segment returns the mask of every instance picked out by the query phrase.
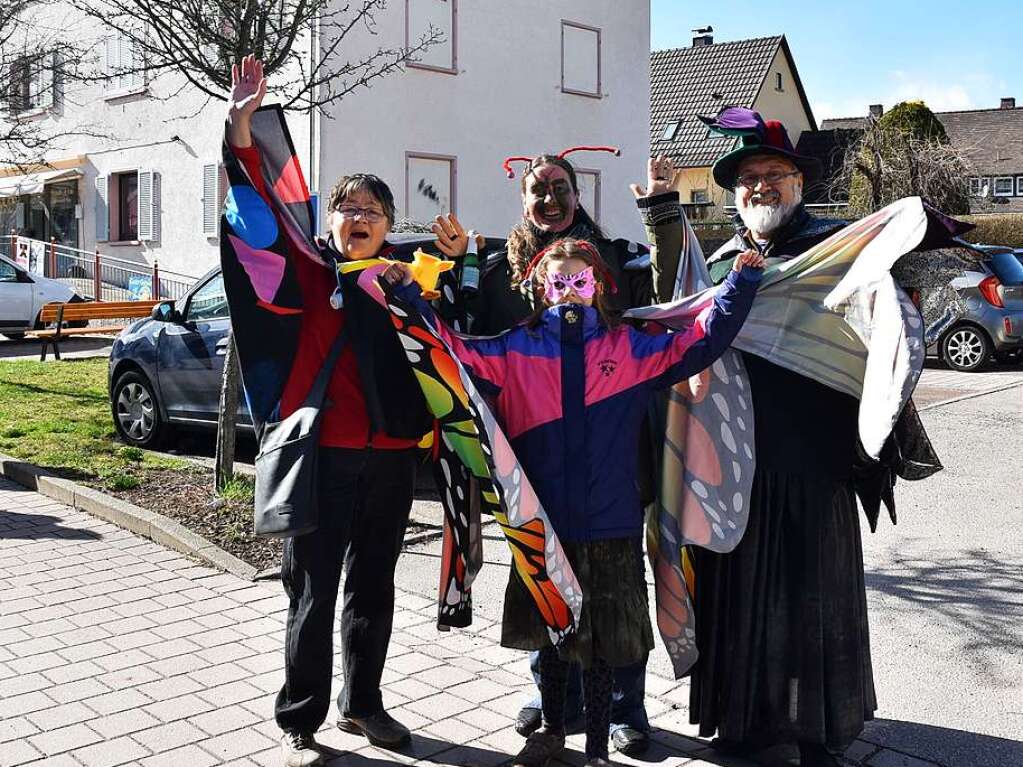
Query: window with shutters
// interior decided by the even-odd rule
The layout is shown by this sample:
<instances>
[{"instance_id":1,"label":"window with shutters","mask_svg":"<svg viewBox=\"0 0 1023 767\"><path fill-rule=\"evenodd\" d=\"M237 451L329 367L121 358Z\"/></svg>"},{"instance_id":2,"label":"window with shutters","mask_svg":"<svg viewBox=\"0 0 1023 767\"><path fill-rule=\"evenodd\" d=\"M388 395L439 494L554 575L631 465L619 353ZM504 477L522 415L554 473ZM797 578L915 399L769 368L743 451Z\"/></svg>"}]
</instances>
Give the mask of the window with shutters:
<instances>
[{"instance_id":1,"label":"window with shutters","mask_svg":"<svg viewBox=\"0 0 1023 767\"><path fill-rule=\"evenodd\" d=\"M135 243L142 241L158 241L160 237L160 174L151 170L131 170L96 177L95 187L96 241Z\"/></svg>"},{"instance_id":2,"label":"window with shutters","mask_svg":"<svg viewBox=\"0 0 1023 767\"><path fill-rule=\"evenodd\" d=\"M431 70L451 74L457 74L457 0L405 0L406 10L406 47L414 46L432 32L440 35L440 39L418 55L415 62L409 63L412 68Z\"/></svg>"},{"instance_id":3,"label":"window with shutters","mask_svg":"<svg viewBox=\"0 0 1023 767\"><path fill-rule=\"evenodd\" d=\"M561 86L562 92L598 98L601 98L601 30L574 22L562 21L561 32L562 41L561 59L562 57Z\"/></svg>"},{"instance_id":4,"label":"window with shutters","mask_svg":"<svg viewBox=\"0 0 1023 767\"><path fill-rule=\"evenodd\" d=\"M59 55L55 52L43 52L36 54L21 56L14 60L10 66L10 78L7 84L7 98L10 111L16 114L51 108L56 105L60 82L59 71Z\"/></svg>"},{"instance_id":5,"label":"window with shutters","mask_svg":"<svg viewBox=\"0 0 1023 767\"><path fill-rule=\"evenodd\" d=\"M147 86L147 73L145 59L143 53L132 39L122 34L105 38L103 50L103 68L107 98L113 98L139 92Z\"/></svg>"}]
</instances>

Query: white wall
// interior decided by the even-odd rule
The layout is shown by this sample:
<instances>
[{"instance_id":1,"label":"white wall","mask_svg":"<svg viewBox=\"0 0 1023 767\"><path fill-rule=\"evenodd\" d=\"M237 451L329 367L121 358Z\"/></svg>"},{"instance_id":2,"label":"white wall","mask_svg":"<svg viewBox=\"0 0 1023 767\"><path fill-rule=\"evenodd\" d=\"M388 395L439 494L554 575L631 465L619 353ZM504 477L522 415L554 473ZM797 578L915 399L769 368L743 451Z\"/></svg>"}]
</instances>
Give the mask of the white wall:
<instances>
[{"instance_id":1,"label":"white wall","mask_svg":"<svg viewBox=\"0 0 1023 767\"><path fill-rule=\"evenodd\" d=\"M410 69L347 97L321 125L320 167L317 182L324 197L338 176L353 171L373 172L384 178L394 190L400 216L405 208L405 152L457 156L457 212L462 222L488 234L504 236L521 215L518 179L509 181L500 166L505 156L557 151L576 144L615 144L623 149L620 159L607 154L575 154L570 159L579 167L601 170L601 222L611 235L642 238L642 231L628 183L644 181L649 142L649 0L561 0L458 0L457 74ZM603 98L590 98L561 92L561 19L601 28ZM399 44L404 41L405 3L397 0L379 18L379 37L363 38L345 52L349 57L369 48Z\"/></svg>"},{"instance_id":2,"label":"white wall","mask_svg":"<svg viewBox=\"0 0 1023 767\"><path fill-rule=\"evenodd\" d=\"M44 126L62 130L84 130L100 136L68 136L46 156L50 162L77 155L86 155L78 188L83 217L79 223L81 246L87 251L97 247L102 254L133 261L158 262L163 269L197 277L219 262L219 241L202 234L202 165L220 161L225 101L210 101L190 87L177 96L182 80L174 74L164 74L138 93L117 98L102 84L66 86L61 107L34 118ZM151 169L161 173L161 240L136 244L96 243L96 176L135 169ZM74 31L77 40L96 40L104 33L70 9L53 8L45 12L63 14L62 28ZM308 116L293 116L292 130L297 152L305 165L308 158Z\"/></svg>"}]
</instances>

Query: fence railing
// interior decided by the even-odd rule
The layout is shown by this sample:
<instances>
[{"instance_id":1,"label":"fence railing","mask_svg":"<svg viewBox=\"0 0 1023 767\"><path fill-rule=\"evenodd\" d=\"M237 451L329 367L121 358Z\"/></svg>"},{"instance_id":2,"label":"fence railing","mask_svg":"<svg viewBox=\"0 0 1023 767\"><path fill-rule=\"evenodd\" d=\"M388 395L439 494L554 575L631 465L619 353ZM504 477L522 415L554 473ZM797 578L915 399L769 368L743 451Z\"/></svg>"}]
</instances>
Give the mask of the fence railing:
<instances>
[{"instance_id":1,"label":"fence railing","mask_svg":"<svg viewBox=\"0 0 1023 767\"><path fill-rule=\"evenodd\" d=\"M176 299L184 295L198 278L161 269L157 264L150 265L102 254L97 251L89 252L58 243L54 240L48 242L20 236L12 231L10 236L0 238L0 251L32 272L67 283L81 296L95 300L115 301Z\"/></svg>"}]
</instances>

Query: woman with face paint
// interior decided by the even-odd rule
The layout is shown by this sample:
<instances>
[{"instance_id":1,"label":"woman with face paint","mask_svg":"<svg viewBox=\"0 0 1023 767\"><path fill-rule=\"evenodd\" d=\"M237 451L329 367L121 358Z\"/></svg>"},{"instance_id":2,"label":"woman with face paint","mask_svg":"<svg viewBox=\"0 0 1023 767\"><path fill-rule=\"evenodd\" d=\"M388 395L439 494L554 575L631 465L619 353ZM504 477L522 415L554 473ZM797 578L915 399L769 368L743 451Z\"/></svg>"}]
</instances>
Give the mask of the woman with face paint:
<instances>
[{"instance_id":1,"label":"woman with face paint","mask_svg":"<svg viewBox=\"0 0 1023 767\"><path fill-rule=\"evenodd\" d=\"M594 245L586 241L559 239L538 254L523 274L535 285L539 304L526 322L496 337L472 338L453 335L423 299L407 264L393 264L382 275L399 297L429 321L474 378L478 389L493 398L494 412L550 520L582 589L583 601L577 631L556 650L542 616L516 569L511 567L503 614L501 644L508 647L539 652L540 681L543 691L542 724L512 763L518 767L543 767L565 746L565 705L570 662L582 664L586 703L586 764L591 767L607 766L613 669L643 662L654 645L643 574L634 564L643 531L643 507L637 491L635 449L647 407L655 393L705 369L728 348L747 315L760 280L764 257L750 251L739 256L708 312L689 330L655 336L620 322L610 306L618 288ZM561 382L561 386L535 387L537 369Z\"/></svg>"},{"instance_id":2,"label":"woman with face paint","mask_svg":"<svg viewBox=\"0 0 1023 767\"><path fill-rule=\"evenodd\" d=\"M480 247L481 276L478 292L468 297L458 292L459 267L448 273L449 283L438 311L454 328L479 335L491 335L510 329L529 317L536 307L535 296L523 279L528 266L536 255L558 238L570 237L592 243L619 290L605 297L608 311L616 315L629 308L671 300L680 255L681 237L676 234L681 222L679 196L674 187L676 173L671 159L662 156L648 160L647 186L630 186L645 224L658 240L675 244L650 252L647 247L621 239L610 240L580 203L577 176L567 157L575 148L556 154L543 154L534 158L508 158L503 167L512 178L511 162L527 162L520 181L522 219L509 234L505 248L489 248L482 238L476 239ZM644 705L646 660L615 670L611 732L614 745L619 751L633 756L647 749L649 724ZM437 218L433 226L438 250L461 264L468 245L468 235L454 214ZM533 654L530 665L538 691L517 713L516 730L525 737L541 725L541 700L539 692L539 655ZM638 479L643 503L654 500L653 444L645 427L638 445L640 468ZM581 676L577 667L570 673L567 714L572 723L580 721L583 706ZM644 572L642 543L637 544L633 564L639 574ZM604 151L618 152L611 147L596 147Z\"/></svg>"}]
</instances>

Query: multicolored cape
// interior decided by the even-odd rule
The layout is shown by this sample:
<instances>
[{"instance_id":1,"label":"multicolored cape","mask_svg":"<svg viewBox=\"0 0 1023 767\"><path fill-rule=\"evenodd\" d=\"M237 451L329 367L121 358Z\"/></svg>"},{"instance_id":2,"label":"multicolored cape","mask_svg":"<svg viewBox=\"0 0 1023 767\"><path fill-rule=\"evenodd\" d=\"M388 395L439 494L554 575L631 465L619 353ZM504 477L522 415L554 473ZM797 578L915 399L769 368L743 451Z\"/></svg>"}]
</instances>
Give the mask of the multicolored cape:
<instances>
[{"instance_id":1,"label":"multicolored cape","mask_svg":"<svg viewBox=\"0 0 1023 767\"><path fill-rule=\"evenodd\" d=\"M767 268L751 312L732 347L757 355L859 399L859 437L867 453L876 460L919 379L924 359L923 325L919 313L888 271L905 252L946 243L957 230L953 222L914 198L906 198L840 230L804 254ZM692 571L682 547L695 544L719 552L731 551L739 542L746 528L755 460L753 405L741 355L732 350L712 366L708 392L695 402L678 386L669 396L658 503L648 524L648 550L655 572L658 625L678 677L683 676L697 659L691 602ZM675 295L685 297L668 304L629 310L627 316L661 323L679 329L689 326L714 293L699 244L686 220L682 255Z\"/></svg>"}]
</instances>

